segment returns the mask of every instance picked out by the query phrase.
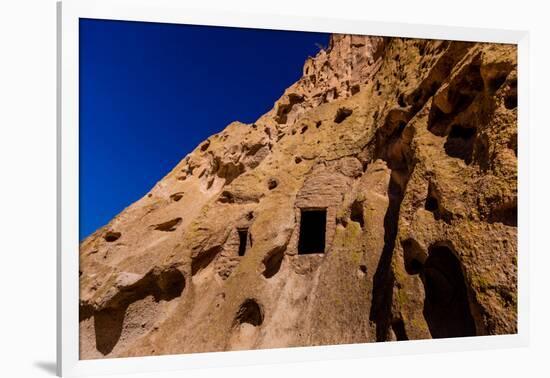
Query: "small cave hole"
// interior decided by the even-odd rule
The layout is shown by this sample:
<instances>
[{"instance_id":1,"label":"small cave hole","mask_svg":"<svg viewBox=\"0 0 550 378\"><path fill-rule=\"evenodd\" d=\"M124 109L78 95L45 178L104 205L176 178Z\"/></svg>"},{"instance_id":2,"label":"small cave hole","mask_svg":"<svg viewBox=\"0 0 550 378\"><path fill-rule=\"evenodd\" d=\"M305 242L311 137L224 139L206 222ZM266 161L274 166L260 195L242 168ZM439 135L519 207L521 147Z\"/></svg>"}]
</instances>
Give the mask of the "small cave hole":
<instances>
[{"instance_id":1,"label":"small cave hole","mask_svg":"<svg viewBox=\"0 0 550 378\"><path fill-rule=\"evenodd\" d=\"M302 159L301 157L295 157L294 162L295 160L296 165L297 164L301 163Z\"/></svg>"},{"instance_id":2,"label":"small cave hole","mask_svg":"<svg viewBox=\"0 0 550 378\"><path fill-rule=\"evenodd\" d=\"M210 145L210 141L209 140L205 141L201 146L200 149L203 153L204 152L208 149Z\"/></svg>"},{"instance_id":3,"label":"small cave hole","mask_svg":"<svg viewBox=\"0 0 550 378\"><path fill-rule=\"evenodd\" d=\"M302 254L325 253L325 247L326 217L327 213L326 209L301 209L300 228L298 248L298 254Z\"/></svg>"},{"instance_id":4,"label":"small cave hole","mask_svg":"<svg viewBox=\"0 0 550 378\"><path fill-rule=\"evenodd\" d=\"M267 254L267 255L264 259L263 263L265 268L262 274L266 278L270 278L277 274L281 267L284 256L285 248L276 248L275 250Z\"/></svg>"},{"instance_id":5,"label":"small cave hole","mask_svg":"<svg viewBox=\"0 0 550 378\"><path fill-rule=\"evenodd\" d=\"M517 108L517 96L514 92L514 94L510 94L505 97L504 102L506 109L512 110L513 109Z\"/></svg>"},{"instance_id":6,"label":"small cave hole","mask_svg":"<svg viewBox=\"0 0 550 378\"><path fill-rule=\"evenodd\" d=\"M451 130L444 145L444 149L449 156L462 159L467 164L471 164L476 133L477 129L474 127L466 127L456 124L451 127Z\"/></svg>"},{"instance_id":7,"label":"small cave hole","mask_svg":"<svg viewBox=\"0 0 550 378\"><path fill-rule=\"evenodd\" d=\"M118 344L127 328L127 319L132 317L131 313L136 314L136 308L132 309L132 305L138 303L151 295L156 303L163 301L170 301L181 296L186 284L184 275L177 268L170 268L159 273L151 272L135 283L121 290L113 297L103 309L93 314L94 318L94 324L96 348L102 355L109 355ZM91 311L81 307L81 318L92 316ZM139 314L142 316L148 316L148 314Z\"/></svg>"},{"instance_id":8,"label":"small cave hole","mask_svg":"<svg viewBox=\"0 0 550 378\"><path fill-rule=\"evenodd\" d=\"M119 232L111 231L107 231L104 236L104 240L110 243L115 241L119 239L121 237L121 233Z\"/></svg>"},{"instance_id":9,"label":"small cave hole","mask_svg":"<svg viewBox=\"0 0 550 378\"><path fill-rule=\"evenodd\" d=\"M215 259L222 249L220 246L215 246L203 252L192 258L191 267L191 271L193 276L200 272L202 270L209 266L211 262L215 260Z\"/></svg>"},{"instance_id":10,"label":"small cave hole","mask_svg":"<svg viewBox=\"0 0 550 378\"><path fill-rule=\"evenodd\" d=\"M249 211L246 215L245 218L250 221L251 220L254 218L254 213L253 211Z\"/></svg>"},{"instance_id":11,"label":"small cave hole","mask_svg":"<svg viewBox=\"0 0 550 378\"><path fill-rule=\"evenodd\" d=\"M517 201L514 201L510 203L503 204L491 210L488 220L491 223L501 223L507 226L517 227L518 214L517 205Z\"/></svg>"},{"instance_id":12,"label":"small cave hole","mask_svg":"<svg viewBox=\"0 0 550 378\"><path fill-rule=\"evenodd\" d=\"M350 90L352 96L356 94L360 91L360 85L358 84L354 85L353 85Z\"/></svg>"},{"instance_id":13,"label":"small cave hole","mask_svg":"<svg viewBox=\"0 0 550 378\"><path fill-rule=\"evenodd\" d=\"M320 128L322 124L322 121L320 120L318 120L315 125L317 127L315 128Z\"/></svg>"},{"instance_id":14,"label":"small cave hole","mask_svg":"<svg viewBox=\"0 0 550 378\"><path fill-rule=\"evenodd\" d=\"M162 272L161 272L157 280L157 285L160 291L158 298L162 300L169 301L178 297L182 294L186 284L185 276L176 268L171 268Z\"/></svg>"},{"instance_id":15,"label":"small cave hole","mask_svg":"<svg viewBox=\"0 0 550 378\"><path fill-rule=\"evenodd\" d=\"M339 124L342 122L351 115L353 111L352 110L348 108L342 107L337 110L334 120L335 123Z\"/></svg>"},{"instance_id":16,"label":"small cave hole","mask_svg":"<svg viewBox=\"0 0 550 378\"><path fill-rule=\"evenodd\" d=\"M432 196L428 196L426 199L425 204L425 209L431 212L435 212L438 208L438 199Z\"/></svg>"},{"instance_id":17,"label":"small cave hole","mask_svg":"<svg viewBox=\"0 0 550 378\"><path fill-rule=\"evenodd\" d=\"M235 201L234 195L231 192L227 191L223 191L220 196L218 200L218 202L223 203L234 203Z\"/></svg>"},{"instance_id":18,"label":"small cave hole","mask_svg":"<svg viewBox=\"0 0 550 378\"><path fill-rule=\"evenodd\" d=\"M301 130L301 134L303 134L308 130L308 126L306 125L304 125Z\"/></svg>"},{"instance_id":19,"label":"small cave hole","mask_svg":"<svg viewBox=\"0 0 550 378\"><path fill-rule=\"evenodd\" d=\"M397 101L398 99L398 105L403 108L405 108L407 106L404 98L404 94L403 93L399 94Z\"/></svg>"},{"instance_id":20,"label":"small cave hole","mask_svg":"<svg viewBox=\"0 0 550 378\"><path fill-rule=\"evenodd\" d=\"M175 193L170 196L170 199L175 202L177 202L182 198L184 193L182 192L177 192L179 193Z\"/></svg>"},{"instance_id":21,"label":"small cave hole","mask_svg":"<svg viewBox=\"0 0 550 378\"><path fill-rule=\"evenodd\" d=\"M272 178L268 180L268 189L271 190L275 189L278 185L278 181L275 179Z\"/></svg>"},{"instance_id":22,"label":"small cave hole","mask_svg":"<svg viewBox=\"0 0 550 378\"><path fill-rule=\"evenodd\" d=\"M182 217L178 217L171 220L155 225L153 229L166 232L171 232L176 230L177 226L182 222Z\"/></svg>"},{"instance_id":23,"label":"small cave hole","mask_svg":"<svg viewBox=\"0 0 550 378\"><path fill-rule=\"evenodd\" d=\"M358 200L354 201L351 207L350 217L351 221L357 222L363 230L364 224L363 202L357 201Z\"/></svg>"},{"instance_id":24,"label":"small cave hole","mask_svg":"<svg viewBox=\"0 0 550 378\"><path fill-rule=\"evenodd\" d=\"M432 212L436 212L439 208L439 201L435 193L435 189L434 189L432 184L430 183L428 186L428 191L424 206L425 210Z\"/></svg>"},{"instance_id":25,"label":"small cave hole","mask_svg":"<svg viewBox=\"0 0 550 378\"><path fill-rule=\"evenodd\" d=\"M511 110L517 108L517 79L512 79L509 84L509 88L504 99L504 104L506 109Z\"/></svg>"},{"instance_id":26,"label":"small cave hole","mask_svg":"<svg viewBox=\"0 0 550 378\"><path fill-rule=\"evenodd\" d=\"M494 77L489 80L488 85L489 89L493 92L495 92L503 85L506 80L507 76L507 73L501 73L501 74Z\"/></svg>"},{"instance_id":27,"label":"small cave hole","mask_svg":"<svg viewBox=\"0 0 550 378\"><path fill-rule=\"evenodd\" d=\"M238 255L241 256L241 257L245 255L247 247L248 235L248 228L241 228L237 230L238 232L239 242Z\"/></svg>"},{"instance_id":28,"label":"small cave hole","mask_svg":"<svg viewBox=\"0 0 550 378\"><path fill-rule=\"evenodd\" d=\"M440 137L445 135L447 130L448 124L448 116L442 111L434 104L432 104L428 117L428 130L435 135Z\"/></svg>"},{"instance_id":29,"label":"small cave hole","mask_svg":"<svg viewBox=\"0 0 550 378\"><path fill-rule=\"evenodd\" d=\"M240 307L235 318L235 322L237 325L245 323L250 324L256 327L262 325L264 316L262 309L255 299L247 299Z\"/></svg>"}]
</instances>

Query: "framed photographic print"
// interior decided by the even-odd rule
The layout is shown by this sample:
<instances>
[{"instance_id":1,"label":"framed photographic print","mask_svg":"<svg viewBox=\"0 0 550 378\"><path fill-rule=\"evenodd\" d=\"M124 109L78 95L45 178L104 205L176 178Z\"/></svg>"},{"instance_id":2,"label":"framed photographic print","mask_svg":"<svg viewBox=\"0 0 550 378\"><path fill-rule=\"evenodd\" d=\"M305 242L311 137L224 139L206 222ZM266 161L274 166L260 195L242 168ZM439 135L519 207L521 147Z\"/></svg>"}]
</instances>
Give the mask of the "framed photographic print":
<instances>
[{"instance_id":1,"label":"framed photographic print","mask_svg":"<svg viewBox=\"0 0 550 378\"><path fill-rule=\"evenodd\" d=\"M525 188L527 184L527 32L377 23L363 21L190 10L174 1L81 1L59 3L59 130L58 357L58 373L68 376L266 363L525 345L527 341L527 222Z\"/></svg>"}]
</instances>

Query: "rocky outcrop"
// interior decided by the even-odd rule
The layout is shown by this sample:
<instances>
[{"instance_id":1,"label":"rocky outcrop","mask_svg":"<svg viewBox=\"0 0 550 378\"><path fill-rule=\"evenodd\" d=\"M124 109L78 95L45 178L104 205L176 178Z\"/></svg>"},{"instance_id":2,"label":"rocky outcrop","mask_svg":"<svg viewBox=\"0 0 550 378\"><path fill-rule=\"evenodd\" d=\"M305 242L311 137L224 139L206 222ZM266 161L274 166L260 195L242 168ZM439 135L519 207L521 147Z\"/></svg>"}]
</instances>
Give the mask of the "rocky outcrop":
<instances>
[{"instance_id":1,"label":"rocky outcrop","mask_svg":"<svg viewBox=\"0 0 550 378\"><path fill-rule=\"evenodd\" d=\"M305 62L303 77L285 91L272 110L250 125L234 122L199 145L148 193L82 242L80 250L80 354L82 359L433 338L516 333L517 329L517 55L513 45L335 35L327 48Z\"/></svg>"}]
</instances>

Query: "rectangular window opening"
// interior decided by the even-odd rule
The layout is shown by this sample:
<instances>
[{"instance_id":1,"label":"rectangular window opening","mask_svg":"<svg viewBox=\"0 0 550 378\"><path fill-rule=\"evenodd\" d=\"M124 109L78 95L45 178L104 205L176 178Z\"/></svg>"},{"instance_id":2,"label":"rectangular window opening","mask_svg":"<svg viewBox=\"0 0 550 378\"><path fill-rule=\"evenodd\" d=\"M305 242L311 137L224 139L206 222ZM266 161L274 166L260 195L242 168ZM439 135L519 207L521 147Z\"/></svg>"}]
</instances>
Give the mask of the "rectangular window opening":
<instances>
[{"instance_id":1,"label":"rectangular window opening","mask_svg":"<svg viewBox=\"0 0 550 378\"><path fill-rule=\"evenodd\" d=\"M238 229L239 243L238 255L240 256L244 256L246 251L248 235L248 228L240 228L242 229Z\"/></svg>"},{"instance_id":2,"label":"rectangular window opening","mask_svg":"<svg viewBox=\"0 0 550 378\"><path fill-rule=\"evenodd\" d=\"M300 230L298 248L298 254L306 254L325 253L326 217L327 209L301 209L301 213Z\"/></svg>"}]
</instances>

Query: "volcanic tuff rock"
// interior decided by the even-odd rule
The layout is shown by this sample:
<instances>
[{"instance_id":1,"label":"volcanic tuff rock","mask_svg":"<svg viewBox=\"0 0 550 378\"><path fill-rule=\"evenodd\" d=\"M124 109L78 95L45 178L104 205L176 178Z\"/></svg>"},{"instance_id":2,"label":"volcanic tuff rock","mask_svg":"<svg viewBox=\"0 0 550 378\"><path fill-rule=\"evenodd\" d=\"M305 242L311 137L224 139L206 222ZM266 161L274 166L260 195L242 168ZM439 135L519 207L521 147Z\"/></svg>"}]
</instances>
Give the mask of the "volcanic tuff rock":
<instances>
[{"instance_id":1,"label":"volcanic tuff rock","mask_svg":"<svg viewBox=\"0 0 550 378\"><path fill-rule=\"evenodd\" d=\"M264 348L515 333L517 329L517 65L516 46L509 45L338 35L332 37L329 47L306 61L302 78L286 90L273 109L251 125L235 122L203 142L144 196L82 242L80 250L80 355L82 359Z\"/></svg>"}]
</instances>

